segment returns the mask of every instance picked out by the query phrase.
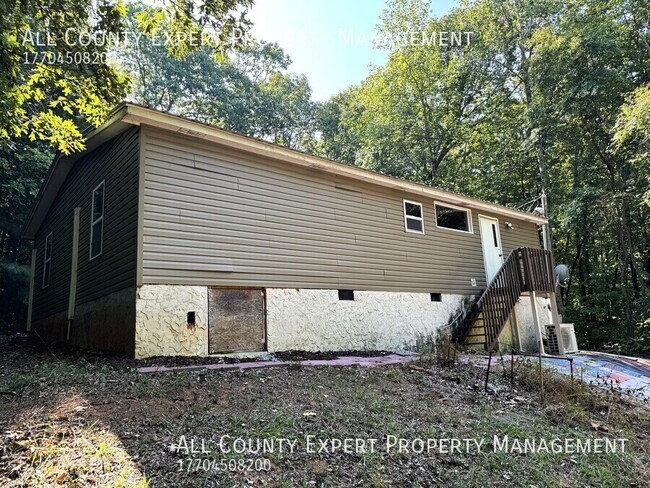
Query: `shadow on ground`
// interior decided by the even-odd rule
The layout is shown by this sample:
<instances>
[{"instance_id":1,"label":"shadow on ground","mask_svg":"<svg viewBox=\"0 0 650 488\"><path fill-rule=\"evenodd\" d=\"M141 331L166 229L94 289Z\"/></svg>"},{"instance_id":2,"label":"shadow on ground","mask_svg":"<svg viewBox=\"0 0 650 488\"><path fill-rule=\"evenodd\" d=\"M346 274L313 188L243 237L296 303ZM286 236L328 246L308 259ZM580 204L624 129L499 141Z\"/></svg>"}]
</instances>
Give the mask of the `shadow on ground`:
<instances>
[{"instance_id":1,"label":"shadow on ground","mask_svg":"<svg viewBox=\"0 0 650 488\"><path fill-rule=\"evenodd\" d=\"M413 486L528 486L532 485L639 486L649 478L650 422L646 408L605 396L587 404L576 394L559 403L540 406L535 392L522 386L510 391L510 381L498 372L488 394L483 393L483 370L467 364L445 369L427 362L371 368L349 367L304 368L296 364L283 368L227 371L178 371L140 375L135 368L147 364L119 356L87 353L38 345L23 338L0 337L0 486ZM628 439L627 451L607 454L531 453L494 452L494 436L531 439L624 437ZM256 440L295 440L294 449L279 451L277 441L273 452L223 452L235 447L235 438L256 450ZM334 448L335 440L377 439L374 450ZM483 441L482 450L472 444L458 452L444 452L439 448L449 439ZM435 439L438 449L420 452L417 439ZM328 448L309 452L308 435L321 440ZM385 448L391 439L404 439L404 450ZM169 447L190 446L193 438L196 453Z\"/></svg>"}]
</instances>

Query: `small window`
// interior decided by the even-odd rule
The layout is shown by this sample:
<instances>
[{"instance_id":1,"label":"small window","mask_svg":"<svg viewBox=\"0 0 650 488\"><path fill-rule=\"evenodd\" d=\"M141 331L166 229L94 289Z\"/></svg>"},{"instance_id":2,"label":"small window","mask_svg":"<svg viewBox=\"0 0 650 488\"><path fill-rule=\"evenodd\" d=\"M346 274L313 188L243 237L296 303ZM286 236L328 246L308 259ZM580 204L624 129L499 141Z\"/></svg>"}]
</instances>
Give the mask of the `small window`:
<instances>
[{"instance_id":1,"label":"small window","mask_svg":"<svg viewBox=\"0 0 650 488\"><path fill-rule=\"evenodd\" d=\"M424 234L423 213L422 205L420 203L403 200L404 207L405 229L408 232Z\"/></svg>"},{"instance_id":2,"label":"small window","mask_svg":"<svg viewBox=\"0 0 650 488\"><path fill-rule=\"evenodd\" d=\"M437 227L471 233L472 231L471 214L469 209L439 204L435 203L436 223Z\"/></svg>"},{"instance_id":3,"label":"small window","mask_svg":"<svg viewBox=\"0 0 650 488\"><path fill-rule=\"evenodd\" d=\"M354 299L354 291L352 290L338 290L339 301L340 300L344 300L353 301Z\"/></svg>"},{"instance_id":4,"label":"small window","mask_svg":"<svg viewBox=\"0 0 650 488\"><path fill-rule=\"evenodd\" d=\"M42 287L44 288L48 287L50 283L51 269L52 250L52 246L53 232L47 235L45 242L44 262L43 273L43 278Z\"/></svg>"},{"instance_id":5,"label":"small window","mask_svg":"<svg viewBox=\"0 0 650 488\"><path fill-rule=\"evenodd\" d=\"M442 297L441 293L431 293L430 296L432 302L440 302L442 301Z\"/></svg>"},{"instance_id":6,"label":"small window","mask_svg":"<svg viewBox=\"0 0 650 488\"><path fill-rule=\"evenodd\" d=\"M104 202L105 182L103 181L93 190L92 197L91 226L90 235L90 260L94 259L102 254L103 246L103 231L104 209Z\"/></svg>"}]
</instances>

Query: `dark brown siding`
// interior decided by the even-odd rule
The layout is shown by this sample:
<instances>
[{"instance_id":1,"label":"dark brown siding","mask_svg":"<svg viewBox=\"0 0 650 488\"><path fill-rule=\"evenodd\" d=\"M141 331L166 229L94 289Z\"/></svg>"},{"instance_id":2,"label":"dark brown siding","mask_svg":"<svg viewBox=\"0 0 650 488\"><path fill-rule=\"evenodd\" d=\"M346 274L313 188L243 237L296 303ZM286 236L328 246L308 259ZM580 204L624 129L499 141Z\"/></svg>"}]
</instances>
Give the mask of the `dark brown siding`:
<instances>
[{"instance_id":1,"label":"dark brown siding","mask_svg":"<svg viewBox=\"0 0 650 488\"><path fill-rule=\"evenodd\" d=\"M276 161L229 150L195 140L147 130L143 138L145 164L143 246L143 284L183 284L260 287L286 287L473 294L486 285L478 214L494 215L472 210L473 234L435 228L433 199L298 168ZM518 246L538 246L536 224L500 217L499 222L504 253ZM423 203L425 235L404 232L403 198ZM504 221L513 223L513 229L505 229ZM476 279L477 287L471 287L471 277Z\"/></svg>"},{"instance_id":2,"label":"dark brown siding","mask_svg":"<svg viewBox=\"0 0 650 488\"><path fill-rule=\"evenodd\" d=\"M38 320L67 310L69 296L74 208L81 207L77 295L77 306L87 303L128 287L135 287L138 190L139 144L139 128L135 127L124 132L76 161L62 186L36 236L35 243L37 250L35 277L33 319ZM105 179L105 201L103 254L90 262L89 258L90 219L92 190ZM42 288L45 237L53 231L52 259L50 286Z\"/></svg>"}]
</instances>

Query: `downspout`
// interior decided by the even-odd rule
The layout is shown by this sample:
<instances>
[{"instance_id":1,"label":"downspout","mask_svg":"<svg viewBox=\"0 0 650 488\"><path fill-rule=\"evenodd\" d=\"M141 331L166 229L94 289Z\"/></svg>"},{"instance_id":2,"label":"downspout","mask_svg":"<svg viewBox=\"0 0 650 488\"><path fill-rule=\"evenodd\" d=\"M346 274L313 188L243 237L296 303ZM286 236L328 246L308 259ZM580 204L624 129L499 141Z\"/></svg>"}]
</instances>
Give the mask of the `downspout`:
<instances>
[{"instance_id":1,"label":"downspout","mask_svg":"<svg viewBox=\"0 0 650 488\"><path fill-rule=\"evenodd\" d=\"M73 234L72 250L71 269L69 295L68 312L67 317L68 321L67 326L66 341L70 340L72 322L74 319L76 304L77 275L78 265L79 238L80 216L80 207L76 207L74 211Z\"/></svg>"},{"instance_id":2,"label":"downspout","mask_svg":"<svg viewBox=\"0 0 650 488\"><path fill-rule=\"evenodd\" d=\"M30 332L31 330L33 307L34 283L35 277L36 257L37 251L34 241L32 241L31 268L30 266L30 280L28 302L28 307L26 325L26 331Z\"/></svg>"}]
</instances>

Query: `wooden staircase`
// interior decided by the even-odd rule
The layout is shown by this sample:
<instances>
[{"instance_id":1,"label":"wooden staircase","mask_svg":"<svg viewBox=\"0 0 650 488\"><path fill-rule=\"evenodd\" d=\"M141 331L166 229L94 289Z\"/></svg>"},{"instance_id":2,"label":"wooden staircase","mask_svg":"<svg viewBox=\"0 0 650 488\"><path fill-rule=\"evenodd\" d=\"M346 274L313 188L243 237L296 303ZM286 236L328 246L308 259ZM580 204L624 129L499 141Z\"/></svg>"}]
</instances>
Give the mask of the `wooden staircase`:
<instances>
[{"instance_id":1,"label":"wooden staircase","mask_svg":"<svg viewBox=\"0 0 650 488\"><path fill-rule=\"evenodd\" d=\"M482 345L487 352L495 349L500 335L517 302L522 294L526 292L555 292L555 278L553 257L550 251L530 248L518 248L511 252L487 288L469 308L464 319L454 331L453 338L456 342L462 342L466 345Z\"/></svg>"}]
</instances>

